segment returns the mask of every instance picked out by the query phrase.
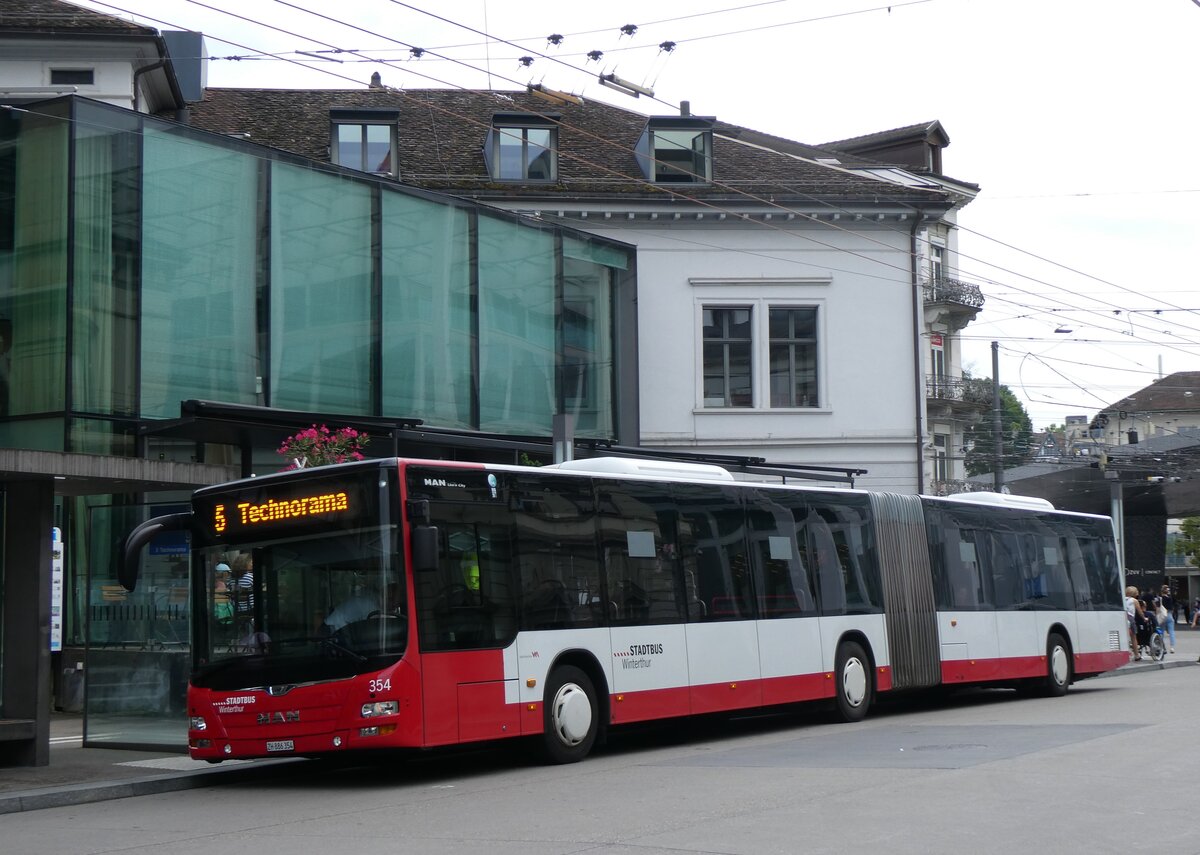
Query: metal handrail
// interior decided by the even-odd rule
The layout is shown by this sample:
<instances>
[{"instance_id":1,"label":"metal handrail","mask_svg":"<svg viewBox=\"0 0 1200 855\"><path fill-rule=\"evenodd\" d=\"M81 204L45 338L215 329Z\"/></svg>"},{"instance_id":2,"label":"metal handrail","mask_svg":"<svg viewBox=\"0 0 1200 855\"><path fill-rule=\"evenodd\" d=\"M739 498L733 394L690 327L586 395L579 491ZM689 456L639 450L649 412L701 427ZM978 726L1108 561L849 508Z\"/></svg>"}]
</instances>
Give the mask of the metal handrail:
<instances>
[{"instance_id":1,"label":"metal handrail","mask_svg":"<svg viewBox=\"0 0 1200 855\"><path fill-rule=\"evenodd\" d=\"M941 276L936 278L926 277L922 282L924 300L931 303L946 302L955 303L975 308L982 308L984 304L984 297L979 286L949 277Z\"/></svg>"}]
</instances>

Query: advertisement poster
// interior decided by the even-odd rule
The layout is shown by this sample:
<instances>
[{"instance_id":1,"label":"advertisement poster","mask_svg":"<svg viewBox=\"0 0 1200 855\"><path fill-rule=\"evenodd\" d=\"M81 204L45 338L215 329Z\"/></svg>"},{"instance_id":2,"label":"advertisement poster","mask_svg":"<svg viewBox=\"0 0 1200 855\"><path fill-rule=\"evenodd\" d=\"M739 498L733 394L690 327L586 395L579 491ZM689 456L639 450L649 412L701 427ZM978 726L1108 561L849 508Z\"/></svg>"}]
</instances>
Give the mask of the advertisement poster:
<instances>
[{"instance_id":1,"label":"advertisement poster","mask_svg":"<svg viewBox=\"0 0 1200 855\"><path fill-rule=\"evenodd\" d=\"M60 528L54 527L52 531L51 558L51 593L50 626L50 652L60 652L62 647L62 613L63 591L63 548L62 533Z\"/></svg>"}]
</instances>

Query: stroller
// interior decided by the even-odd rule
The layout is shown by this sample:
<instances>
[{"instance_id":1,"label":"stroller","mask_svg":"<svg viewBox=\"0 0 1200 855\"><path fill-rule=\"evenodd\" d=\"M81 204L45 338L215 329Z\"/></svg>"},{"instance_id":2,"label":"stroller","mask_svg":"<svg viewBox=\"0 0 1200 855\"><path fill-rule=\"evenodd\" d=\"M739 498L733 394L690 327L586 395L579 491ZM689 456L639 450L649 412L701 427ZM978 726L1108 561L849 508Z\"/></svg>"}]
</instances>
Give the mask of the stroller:
<instances>
[{"instance_id":1,"label":"stroller","mask_svg":"<svg viewBox=\"0 0 1200 855\"><path fill-rule=\"evenodd\" d=\"M1148 614L1138 620L1136 628L1136 635L1139 648L1139 658L1145 655L1155 661L1163 661L1167 652L1167 647L1164 637L1164 627L1158 624L1152 615Z\"/></svg>"}]
</instances>

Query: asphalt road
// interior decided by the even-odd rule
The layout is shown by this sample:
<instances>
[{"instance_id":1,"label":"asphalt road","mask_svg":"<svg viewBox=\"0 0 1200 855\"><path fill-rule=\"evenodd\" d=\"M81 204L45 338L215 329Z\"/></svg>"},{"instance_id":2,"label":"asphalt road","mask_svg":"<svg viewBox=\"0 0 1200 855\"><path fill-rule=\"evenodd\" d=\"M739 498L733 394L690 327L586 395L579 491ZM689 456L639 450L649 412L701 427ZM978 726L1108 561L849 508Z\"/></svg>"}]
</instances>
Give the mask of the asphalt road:
<instances>
[{"instance_id":1,"label":"asphalt road","mask_svg":"<svg viewBox=\"0 0 1200 855\"><path fill-rule=\"evenodd\" d=\"M1115 675L1078 684L1063 699L1021 699L1001 689L892 701L858 725L833 724L820 713L667 725L620 733L606 748L581 764L548 768L530 762L518 748L435 754L356 767L299 764L277 779L0 816L0 851L7 853L224 853L349 855L364 852L542 855L546 853L748 853L1060 853L1200 852L1190 777L1200 757L1195 711L1200 700L1200 668L1176 668Z\"/></svg>"}]
</instances>

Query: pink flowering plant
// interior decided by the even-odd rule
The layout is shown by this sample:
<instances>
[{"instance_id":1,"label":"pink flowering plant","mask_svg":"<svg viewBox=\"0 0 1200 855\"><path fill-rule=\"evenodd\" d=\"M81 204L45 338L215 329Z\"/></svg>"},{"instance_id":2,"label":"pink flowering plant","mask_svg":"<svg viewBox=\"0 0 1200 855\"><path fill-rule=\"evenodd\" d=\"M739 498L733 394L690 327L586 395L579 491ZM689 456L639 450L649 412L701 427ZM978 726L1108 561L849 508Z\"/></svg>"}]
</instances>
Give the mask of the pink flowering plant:
<instances>
[{"instance_id":1,"label":"pink flowering plant","mask_svg":"<svg viewBox=\"0 0 1200 855\"><path fill-rule=\"evenodd\" d=\"M314 425L286 438L276 452L290 462L283 469L288 470L355 461L365 459L362 451L369 442L369 435L347 427L330 430L326 425Z\"/></svg>"}]
</instances>

